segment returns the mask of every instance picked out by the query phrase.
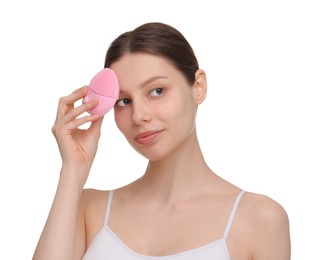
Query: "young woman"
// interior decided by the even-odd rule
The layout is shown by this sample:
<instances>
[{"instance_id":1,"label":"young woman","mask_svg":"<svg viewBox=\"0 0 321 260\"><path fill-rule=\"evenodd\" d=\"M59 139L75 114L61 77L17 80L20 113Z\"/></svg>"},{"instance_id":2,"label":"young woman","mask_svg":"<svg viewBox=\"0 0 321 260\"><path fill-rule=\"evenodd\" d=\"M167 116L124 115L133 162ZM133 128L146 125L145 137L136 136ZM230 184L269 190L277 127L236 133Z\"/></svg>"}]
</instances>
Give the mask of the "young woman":
<instances>
[{"instance_id":1,"label":"young woman","mask_svg":"<svg viewBox=\"0 0 321 260\"><path fill-rule=\"evenodd\" d=\"M223 259L246 260L252 259L267 260L290 260L290 241L288 217L284 209L276 202L265 196L244 191L216 175L207 165L199 145L195 123L197 108L205 99L207 88L205 72L199 68L197 60L191 47L182 34L172 27L161 23L148 23L121 35L113 42L107 52L105 66L114 70L118 77L120 85L120 96L114 107L115 120L119 129L134 149L149 160L143 176L129 185L110 191L83 189L96 153L103 118L96 115L78 117L98 104L94 101L75 107L74 103L86 95L88 87L82 87L71 94L60 99L56 120L52 130L58 144L62 159L62 168L55 198L45 226L34 255L33 260L60 260L83 259L87 260L112 259L144 259L219 260ZM77 128L90 121L92 125L86 130Z\"/></svg>"}]
</instances>

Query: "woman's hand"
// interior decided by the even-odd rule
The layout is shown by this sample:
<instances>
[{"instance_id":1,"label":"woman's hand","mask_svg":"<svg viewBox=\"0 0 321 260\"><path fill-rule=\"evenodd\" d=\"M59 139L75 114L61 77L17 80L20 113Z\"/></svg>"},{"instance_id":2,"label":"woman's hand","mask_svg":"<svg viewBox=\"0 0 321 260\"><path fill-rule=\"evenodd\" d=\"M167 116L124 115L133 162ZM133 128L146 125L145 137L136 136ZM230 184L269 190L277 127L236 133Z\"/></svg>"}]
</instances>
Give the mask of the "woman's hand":
<instances>
[{"instance_id":1,"label":"woman's hand","mask_svg":"<svg viewBox=\"0 0 321 260\"><path fill-rule=\"evenodd\" d=\"M87 87L83 87L78 89L71 94L60 99L55 122L52 128L52 132L56 138L63 164L63 168L67 170L61 172L72 172L68 174L72 174L74 172L82 183L84 184L87 178L97 150L101 126L104 117L97 115L81 115L85 112L93 108L98 104L98 99L85 104L75 107L75 102L83 98L87 92ZM79 129L79 127L88 122L92 122L88 129Z\"/></svg>"}]
</instances>

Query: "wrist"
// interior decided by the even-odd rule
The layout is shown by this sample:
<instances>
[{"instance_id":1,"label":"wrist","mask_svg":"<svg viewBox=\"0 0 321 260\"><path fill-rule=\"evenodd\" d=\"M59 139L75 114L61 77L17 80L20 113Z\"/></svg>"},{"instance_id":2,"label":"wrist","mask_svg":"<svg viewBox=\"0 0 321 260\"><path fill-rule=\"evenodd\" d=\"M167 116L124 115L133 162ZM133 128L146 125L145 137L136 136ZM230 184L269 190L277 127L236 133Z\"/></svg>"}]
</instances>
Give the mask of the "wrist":
<instances>
[{"instance_id":1,"label":"wrist","mask_svg":"<svg viewBox=\"0 0 321 260\"><path fill-rule=\"evenodd\" d=\"M76 167L71 165L63 164L60 173L60 182L64 183L70 187L80 188L78 189L82 190L84 186L89 174L89 170L86 169L86 167Z\"/></svg>"}]
</instances>

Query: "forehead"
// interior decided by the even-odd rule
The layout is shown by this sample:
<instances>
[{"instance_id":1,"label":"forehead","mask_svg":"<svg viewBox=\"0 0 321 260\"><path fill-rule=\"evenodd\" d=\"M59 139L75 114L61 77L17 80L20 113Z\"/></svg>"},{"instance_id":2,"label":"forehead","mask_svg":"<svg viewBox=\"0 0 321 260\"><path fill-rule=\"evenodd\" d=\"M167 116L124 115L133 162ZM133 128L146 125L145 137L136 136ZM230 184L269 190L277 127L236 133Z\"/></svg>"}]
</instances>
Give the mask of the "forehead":
<instances>
[{"instance_id":1,"label":"forehead","mask_svg":"<svg viewBox=\"0 0 321 260\"><path fill-rule=\"evenodd\" d=\"M159 76L166 77L173 80L178 77L182 77L181 73L172 65L172 63L165 58L158 56L150 54L142 53L129 53L124 55L121 59L113 63L110 68L114 70L120 82L120 85L135 84L139 84L147 80L152 77Z\"/></svg>"}]
</instances>

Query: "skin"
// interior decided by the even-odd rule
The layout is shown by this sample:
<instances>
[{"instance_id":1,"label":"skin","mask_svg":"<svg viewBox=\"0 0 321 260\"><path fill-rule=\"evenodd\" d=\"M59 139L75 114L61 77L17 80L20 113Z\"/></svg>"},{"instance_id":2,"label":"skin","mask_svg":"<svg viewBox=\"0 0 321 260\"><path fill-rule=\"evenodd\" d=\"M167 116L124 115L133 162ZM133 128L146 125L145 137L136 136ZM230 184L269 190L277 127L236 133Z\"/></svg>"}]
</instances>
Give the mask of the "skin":
<instances>
[{"instance_id":1,"label":"skin","mask_svg":"<svg viewBox=\"0 0 321 260\"><path fill-rule=\"evenodd\" d=\"M120 99L115 106L114 111L117 126L134 149L149 160L145 173L141 178L126 186L115 190L108 225L122 240L126 245L136 252L147 255L170 255L201 246L222 238L227 220L236 197L240 189L216 175L205 162L198 142L195 123L197 108L205 99L207 89L205 72L199 69L195 74L195 83L191 86L187 83L182 74L165 59L152 55L141 53L137 54L127 54L111 66L118 76L120 84ZM80 259L102 226L109 192L83 188L89 173L97 148L102 120L97 115L75 118L98 103L93 102L74 108L72 104L84 97L88 89L84 87L61 99L59 104L56 121L53 130L62 158L62 168L56 195L33 259ZM286 260L290 259L290 247L289 224L287 214L279 204L266 196L247 192L242 196L227 242L232 259L245 260ZM93 122L89 130L80 130L76 128L87 122Z\"/></svg>"}]
</instances>

